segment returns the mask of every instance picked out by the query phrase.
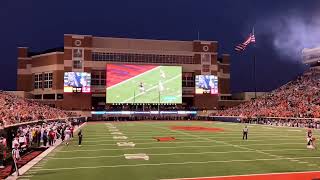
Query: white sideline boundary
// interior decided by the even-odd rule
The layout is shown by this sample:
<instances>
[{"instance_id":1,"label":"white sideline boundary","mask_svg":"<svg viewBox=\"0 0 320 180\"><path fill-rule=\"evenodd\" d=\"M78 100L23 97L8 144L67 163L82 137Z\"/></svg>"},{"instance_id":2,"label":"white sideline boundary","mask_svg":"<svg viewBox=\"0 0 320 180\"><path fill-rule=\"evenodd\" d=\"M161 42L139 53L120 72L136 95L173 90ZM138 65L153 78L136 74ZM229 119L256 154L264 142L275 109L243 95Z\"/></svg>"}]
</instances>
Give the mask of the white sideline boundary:
<instances>
[{"instance_id":1,"label":"white sideline boundary","mask_svg":"<svg viewBox=\"0 0 320 180\"><path fill-rule=\"evenodd\" d=\"M62 143L61 139L54 144L54 146L49 147L49 148L36 157L20 168L19 167L19 172L20 176L13 176L17 173L13 173L10 177L9 175L5 180L15 180L22 176L34 166L38 163L50 153L57 147ZM82 128L86 123L86 122L80 126L75 128L74 132L78 131L78 129Z\"/></svg>"},{"instance_id":2,"label":"white sideline boundary","mask_svg":"<svg viewBox=\"0 0 320 180\"><path fill-rule=\"evenodd\" d=\"M176 165L195 164L202 164L219 163L223 163L242 162L247 162L266 161L276 161L283 160L302 159L307 159L314 158L319 159L320 157L300 157L296 158L283 158L255 159L247 160L249 159L231 160L225 161L227 160L208 161L194 161L182 162L162 163L139 164L127 164L108 166L85 166L73 167L67 168L69 167L61 168L53 168L43 169L31 170L31 172L48 171L53 171L68 170L85 169L89 169L108 168L112 168L127 167L131 167L150 166L155 166L172 165Z\"/></svg>"},{"instance_id":3,"label":"white sideline boundary","mask_svg":"<svg viewBox=\"0 0 320 180\"><path fill-rule=\"evenodd\" d=\"M166 179L159 179L162 180L191 180L204 179L208 178L213 179L223 178L236 177L243 177L258 176L262 176L275 175L292 174L302 174L315 173L319 173L320 171L300 171L302 172L296 171L298 172L287 172L275 173L271 173L255 174L238 175L219 176L205 177L200 177L186 178L182 178Z\"/></svg>"}]
</instances>

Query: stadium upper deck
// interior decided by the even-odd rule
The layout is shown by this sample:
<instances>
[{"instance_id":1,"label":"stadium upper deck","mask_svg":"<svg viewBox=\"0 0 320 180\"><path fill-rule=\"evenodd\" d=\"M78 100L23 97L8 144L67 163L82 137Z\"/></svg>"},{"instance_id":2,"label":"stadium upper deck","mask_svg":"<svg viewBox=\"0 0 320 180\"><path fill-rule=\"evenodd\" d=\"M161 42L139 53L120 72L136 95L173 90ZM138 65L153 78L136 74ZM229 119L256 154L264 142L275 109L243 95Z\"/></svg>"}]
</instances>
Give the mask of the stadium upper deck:
<instances>
[{"instance_id":1,"label":"stadium upper deck","mask_svg":"<svg viewBox=\"0 0 320 180\"><path fill-rule=\"evenodd\" d=\"M35 99L45 100L51 104L65 109L90 110L94 107L105 105L106 97L106 65L111 63L122 64L146 64L176 66L182 66L182 101L185 106L209 109L214 109L223 106L230 106L232 102L226 100L231 98L230 89L230 56L227 54L218 54L218 42L214 41L183 41L161 40L134 39L122 38L96 37L89 35L82 35L64 34L64 47L51 49L40 53L31 53L27 47L18 47L18 54L17 85L17 91L25 91L31 93ZM91 73L91 93L64 93L64 72L86 72ZM218 90L219 94L195 94L195 75L214 75L218 77Z\"/></svg>"}]
</instances>

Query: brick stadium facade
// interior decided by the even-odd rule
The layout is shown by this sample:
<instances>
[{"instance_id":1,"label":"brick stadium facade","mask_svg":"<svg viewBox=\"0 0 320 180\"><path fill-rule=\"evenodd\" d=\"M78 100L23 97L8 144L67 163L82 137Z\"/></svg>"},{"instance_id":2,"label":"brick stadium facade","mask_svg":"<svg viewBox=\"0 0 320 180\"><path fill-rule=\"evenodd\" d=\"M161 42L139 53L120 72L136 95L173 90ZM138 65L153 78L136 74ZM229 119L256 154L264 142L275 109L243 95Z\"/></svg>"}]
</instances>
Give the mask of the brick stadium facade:
<instances>
[{"instance_id":1,"label":"brick stadium facade","mask_svg":"<svg viewBox=\"0 0 320 180\"><path fill-rule=\"evenodd\" d=\"M35 53L30 52L27 47L18 47L18 54L17 85L17 91L24 91L30 93L36 99L67 110L90 110L98 106L105 106L105 73L106 64L111 63L170 65L182 66L183 90L183 104L199 108L212 109L234 105L233 101L226 101L231 98L230 89L230 56L227 54L218 54L218 42L214 41L182 41L160 40L96 37L89 35L80 35L66 34L64 37L64 47L52 49L43 52ZM91 72L92 81L91 82L92 93L88 94L80 93L63 93L64 72L69 72L71 71ZM218 76L219 86L219 95L203 94L199 95L195 93L195 75L210 74Z\"/></svg>"}]
</instances>

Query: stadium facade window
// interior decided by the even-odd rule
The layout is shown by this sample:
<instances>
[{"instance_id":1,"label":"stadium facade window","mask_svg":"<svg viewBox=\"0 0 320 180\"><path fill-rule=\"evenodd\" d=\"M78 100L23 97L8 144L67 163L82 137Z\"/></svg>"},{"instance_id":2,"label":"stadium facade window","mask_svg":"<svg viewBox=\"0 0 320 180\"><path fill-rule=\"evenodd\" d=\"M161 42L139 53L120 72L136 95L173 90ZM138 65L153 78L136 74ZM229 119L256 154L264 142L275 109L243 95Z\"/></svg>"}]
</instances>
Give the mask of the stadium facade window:
<instances>
[{"instance_id":1,"label":"stadium facade window","mask_svg":"<svg viewBox=\"0 0 320 180\"><path fill-rule=\"evenodd\" d=\"M73 68L76 69L82 69L82 61L80 60L73 60Z\"/></svg>"},{"instance_id":2,"label":"stadium facade window","mask_svg":"<svg viewBox=\"0 0 320 180\"><path fill-rule=\"evenodd\" d=\"M190 72L185 72L184 74L183 72L182 81L182 86L185 87L195 87L195 82L194 73Z\"/></svg>"},{"instance_id":3,"label":"stadium facade window","mask_svg":"<svg viewBox=\"0 0 320 180\"><path fill-rule=\"evenodd\" d=\"M53 73L51 72L47 73L44 73L44 88L52 88L53 78Z\"/></svg>"},{"instance_id":4,"label":"stadium facade window","mask_svg":"<svg viewBox=\"0 0 320 180\"><path fill-rule=\"evenodd\" d=\"M42 73L37 73L39 74L34 74L34 89L42 89L43 77Z\"/></svg>"},{"instance_id":5,"label":"stadium facade window","mask_svg":"<svg viewBox=\"0 0 320 180\"><path fill-rule=\"evenodd\" d=\"M149 63L153 63L164 64L162 63L169 64L195 64L195 59L194 61L193 56L181 55L170 55L150 54L143 54L123 53L114 53L96 52L92 52L92 60L95 61L106 61L125 62L129 62L127 63L136 62Z\"/></svg>"},{"instance_id":6,"label":"stadium facade window","mask_svg":"<svg viewBox=\"0 0 320 180\"><path fill-rule=\"evenodd\" d=\"M210 72L210 65L203 65L202 68L202 72Z\"/></svg>"},{"instance_id":7,"label":"stadium facade window","mask_svg":"<svg viewBox=\"0 0 320 180\"><path fill-rule=\"evenodd\" d=\"M40 94L38 95L34 95L34 99L42 99L42 95Z\"/></svg>"},{"instance_id":8,"label":"stadium facade window","mask_svg":"<svg viewBox=\"0 0 320 180\"><path fill-rule=\"evenodd\" d=\"M57 99L63 99L64 98L63 94L57 94Z\"/></svg>"},{"instance_id":9,"label":"stadium facade window","mask_svg":"<svg viewBox=\"0 0 320 180\"><path fill-rule=\"evenodd\" d=\"M91 76L91 84L94 86L105 86L106 84L106 71L92 71Z\"/></svg>"},{"instance_id":10,"label":"stadium facade window","mask_svg":"<svg viewBox=\"0 0 320 180\"><path fill-rule=\"evenodd\" d=\"M43 94L43 99L55 99L55 94Z\"/></svg>"}]
</instances>

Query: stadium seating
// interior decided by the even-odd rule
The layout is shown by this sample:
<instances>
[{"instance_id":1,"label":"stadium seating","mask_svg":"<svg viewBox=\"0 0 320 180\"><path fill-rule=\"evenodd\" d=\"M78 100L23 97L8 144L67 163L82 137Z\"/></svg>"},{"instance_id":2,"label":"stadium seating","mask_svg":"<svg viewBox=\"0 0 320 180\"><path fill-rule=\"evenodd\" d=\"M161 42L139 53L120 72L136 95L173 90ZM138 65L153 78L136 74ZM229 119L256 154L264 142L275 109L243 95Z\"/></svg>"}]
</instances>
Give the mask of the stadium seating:
<instances>
[{"instance_id":1,"label":"stadium seating","mask_svg":"<svg viewBox=\"0 0 320 180\"><path fill-rule=\"evenodd\" d=\"M40 104L34 101L19 97L12 94L1 91L0 92L0 126L5 126L23 122L31 121L36 120L50 119L59 118L63 118L67 117L71 114L62 110L61 110Z\"/></svg>"},{"instance_id":2,"label":"stadium seating","mask_svg":"<svg viewBox=\"0 0 320 180\"><path fill-rule=\"evenodd\" d=\"M271 92L264 96L251 101L229 109L217 112L217 113L213 115L226 116L232 116L255 117L289 117L320 118L320 69L311 69L306 71L303 75L292 81Z\"/></svg>"}]
</instances>

